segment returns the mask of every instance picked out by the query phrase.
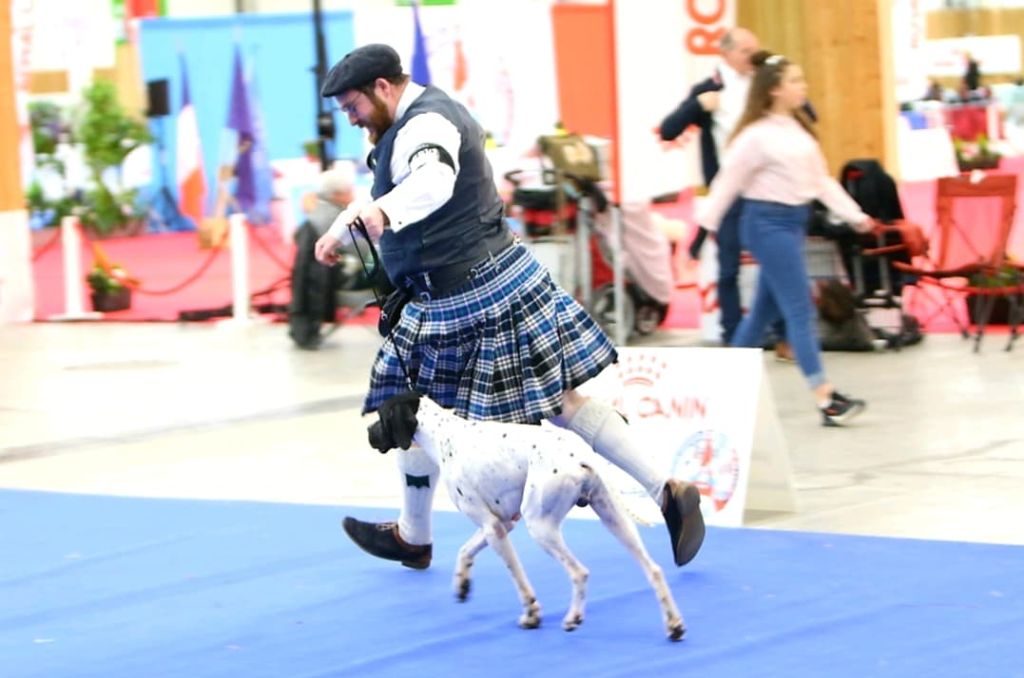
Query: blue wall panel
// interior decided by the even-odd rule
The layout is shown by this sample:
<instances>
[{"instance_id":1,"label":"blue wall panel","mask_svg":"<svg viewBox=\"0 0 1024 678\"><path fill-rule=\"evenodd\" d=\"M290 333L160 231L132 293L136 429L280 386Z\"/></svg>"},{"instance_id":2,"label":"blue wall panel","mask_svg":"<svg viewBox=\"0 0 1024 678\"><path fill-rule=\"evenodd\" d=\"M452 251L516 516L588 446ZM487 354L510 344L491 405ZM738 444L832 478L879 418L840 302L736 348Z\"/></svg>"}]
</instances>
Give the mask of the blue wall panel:
<instances>
[{"instance_id":1,"label":"blue wall panel","mask_svg":"<svg viewBox=\"0 0 1024 678\"><path fill-rule=\"evenodd\" d=\"M179 53L183 53L187 66L191 98L196 110L203 149L207 182L212 196L217 166L223 155L233 59L236 44L240 46L247 73L252 73L252 83L266 134L265 142L270 160L302 156L302 142L316 138L315 116L317 96L312 68L315 64L315 39L311 15L306 14L244 15L195 19L152 19L141 22L141 54L143 78L147 81L166 78L169 82L171 117L150 123L153 134L163 131L170 188L176 193L175 181L176 115L182 99ZM350 11L323 13L324 29L329 67L354 46L353 16ZM357 128L350 128L343 117L337 116L338 128L334 156L356 158L363 154L363 133ZM159 182L159 167L154 167L154 181Z\"/></svg>"}]
</instances>

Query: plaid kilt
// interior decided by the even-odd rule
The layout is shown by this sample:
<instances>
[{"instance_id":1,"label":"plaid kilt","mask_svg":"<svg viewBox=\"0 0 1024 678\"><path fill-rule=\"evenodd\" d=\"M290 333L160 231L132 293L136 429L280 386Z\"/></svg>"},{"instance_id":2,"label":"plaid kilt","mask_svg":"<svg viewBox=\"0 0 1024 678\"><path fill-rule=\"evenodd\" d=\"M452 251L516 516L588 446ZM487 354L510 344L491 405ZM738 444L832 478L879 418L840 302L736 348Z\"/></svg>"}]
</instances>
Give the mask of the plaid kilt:
<instances>
[{"instance_id":1,"label":"plaid kilt","mask_svg":"<svg viewBox=\"0 0 1024 678\"><path fill-rule=\"evenodd\" d=\"M516 242L479 267L474 278L445 297L424 301L416 297L406 305L390 339L385 340L373 364L369 390L364 403L363 414L376 410L387 399L409 388L395 348L399 351L416 390L467 419L535 423L561 413L562 393L583 384L618 358L613 344L587 312L552 280L548 272L525 246Z\"/></svg>"}]
</instances>

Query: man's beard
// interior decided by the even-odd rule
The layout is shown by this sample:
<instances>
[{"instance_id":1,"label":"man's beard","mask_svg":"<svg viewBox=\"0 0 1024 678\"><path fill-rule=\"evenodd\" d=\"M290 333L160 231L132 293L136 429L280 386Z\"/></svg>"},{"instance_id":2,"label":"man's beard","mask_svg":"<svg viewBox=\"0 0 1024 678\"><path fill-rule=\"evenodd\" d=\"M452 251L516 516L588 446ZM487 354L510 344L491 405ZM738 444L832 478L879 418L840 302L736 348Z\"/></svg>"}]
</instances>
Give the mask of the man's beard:
<instances>
[{"instance_id":1,"label":"man's beard","mask_svg":"<svg viewBox=\"0 0 1024 678\"><path fill-rule=\"evenodd\" d=\"M370 98L373 105L373 109L364 127L367 131L370 142L375 145L383 135L390 128L394 121L388 111L386 104L374 93Z\"/></svg>"}]
</instances>

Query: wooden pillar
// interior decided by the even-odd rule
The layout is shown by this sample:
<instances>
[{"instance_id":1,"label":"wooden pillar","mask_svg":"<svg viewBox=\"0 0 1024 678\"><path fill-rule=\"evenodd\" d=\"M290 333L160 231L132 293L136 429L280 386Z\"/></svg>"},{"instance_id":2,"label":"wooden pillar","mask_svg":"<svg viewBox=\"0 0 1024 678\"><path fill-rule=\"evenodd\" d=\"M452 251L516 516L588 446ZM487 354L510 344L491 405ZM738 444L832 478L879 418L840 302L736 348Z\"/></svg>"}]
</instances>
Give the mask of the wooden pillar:
<instances>
[{"instance_id":1,"label":"wooden pillar","mask_svg":"<svg viewBox=\"0 0 1024 678\"><path fill-rule=\"evenodd\" d=\"M891 1L886 0L738 0L737 23L751 29L759 36L764 47L783 54L803 66L809 85L809 96L819 116L818 131L823 150L834 176L846 161L856 158L878 158L890 173L896 174L898 167L895 138L897 115L892 62Z\"/></svg>"},{"instance_id":2,"label":"wooden pillar","mask_svg":"<svg viewBox=\"0 0 1024 678\"><path fill-rule=\"evenodd\" d=\"M19 150L20 138L17 118L12 46L12 19L10 2L2 2L0 6L0 148L5 149L0 155L0 324L31 320L33 312L30 239L25 200L21 183Z\"/></svg>"}]
</instances>

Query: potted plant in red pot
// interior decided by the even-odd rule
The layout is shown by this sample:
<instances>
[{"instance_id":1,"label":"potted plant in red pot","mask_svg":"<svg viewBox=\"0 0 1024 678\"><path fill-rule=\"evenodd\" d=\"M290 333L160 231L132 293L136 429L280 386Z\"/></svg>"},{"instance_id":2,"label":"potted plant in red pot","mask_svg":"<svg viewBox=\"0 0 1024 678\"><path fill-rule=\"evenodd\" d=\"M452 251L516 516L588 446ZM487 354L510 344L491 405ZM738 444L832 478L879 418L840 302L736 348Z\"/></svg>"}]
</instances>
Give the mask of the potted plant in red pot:
<instances>
[{"instance_id":1,"label":"potted plant in red pot","mask_svg":"<svg viewBox=\"0 0 1024 678\"><path fill-rule=\"evenodd\" d=\"M1006 288L1015 288L1024 285L1024 266L1013 261L1007 256L1006 261L1001 268L992 270L988 272L972 274L969 278L970 287L991 289ZM998 295L995 299L987 324L1009 324L1010 300L1004 295ZM977 324L979 320L977 310L984 300L984 296L968 294L966 298L967 307L969 318L972 324Z\"/></svg>"},{"instance_id":2,"label":"potted plant in red pot","mask_svg":"<svg viewBox=\"0 0 1024 678\"><path fill-rule=\"evenodd\" d=\"M108 270L98 263L85 278L91 290L91 301L93 309L100 312L110 312L128 309L131 305L132 280L123 268L117 265L112 265Z\"/></svg>"}]
</instances>

